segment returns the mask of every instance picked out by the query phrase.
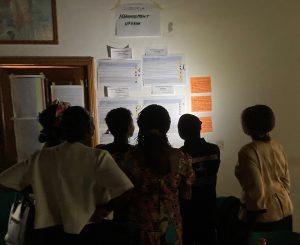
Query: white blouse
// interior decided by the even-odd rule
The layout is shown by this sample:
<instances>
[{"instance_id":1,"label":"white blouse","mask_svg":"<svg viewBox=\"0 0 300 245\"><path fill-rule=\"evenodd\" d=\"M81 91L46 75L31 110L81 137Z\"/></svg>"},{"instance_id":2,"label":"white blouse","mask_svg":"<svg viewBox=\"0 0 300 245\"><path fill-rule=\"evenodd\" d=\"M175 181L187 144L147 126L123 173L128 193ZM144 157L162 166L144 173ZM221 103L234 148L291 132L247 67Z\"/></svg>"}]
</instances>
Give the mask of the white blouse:
<instances>
[{"instance_id":1,"label":"white blouse","mask_svg":"<svg viewBox=\"0 0 300 245\"><path fill-rule=\"evenodd\" d=\"M97 205L107 203L111 198L115 198L133 187L132 183L117 165L111 156L107 151L93 148L84 145L80 143L68 143L66 142L54 147L46 148L34 154L27 160L16 164L0 174L0 183L4 186L18 190L21 190L30 185L32 186L36 201L35 226L36 229L49 227L56 225L63 225L65 232L69 233L78 234L89 221L96 208Z\"/></svg>"}]
</instances>

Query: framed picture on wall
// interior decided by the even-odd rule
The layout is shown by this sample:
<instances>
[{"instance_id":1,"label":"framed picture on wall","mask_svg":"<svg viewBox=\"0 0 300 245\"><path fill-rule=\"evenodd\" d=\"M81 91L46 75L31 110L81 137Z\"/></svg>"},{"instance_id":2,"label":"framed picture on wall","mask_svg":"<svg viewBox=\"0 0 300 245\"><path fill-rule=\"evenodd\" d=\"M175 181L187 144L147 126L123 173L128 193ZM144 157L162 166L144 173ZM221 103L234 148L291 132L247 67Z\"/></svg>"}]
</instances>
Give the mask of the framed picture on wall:
<instances>
[{"instance_id":1,"label":"framed picture on wall","mask_svg":"<svg viewBox=\"0 0 300 245\"><path fill-rule=\"evenodd\" d=\"M57 26L56 9L56 5L55 0L0 0L0 44L58 44Z\"/></svg>"}]
</instances>

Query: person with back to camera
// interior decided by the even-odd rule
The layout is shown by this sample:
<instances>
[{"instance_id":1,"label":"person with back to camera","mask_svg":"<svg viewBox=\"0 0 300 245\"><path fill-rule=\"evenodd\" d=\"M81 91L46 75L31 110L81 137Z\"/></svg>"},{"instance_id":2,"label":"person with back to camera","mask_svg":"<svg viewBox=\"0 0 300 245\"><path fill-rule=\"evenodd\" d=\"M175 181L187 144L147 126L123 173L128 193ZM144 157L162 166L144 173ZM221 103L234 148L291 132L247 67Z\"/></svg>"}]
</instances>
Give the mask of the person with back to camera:
<instances>
[{"instance_id":1,"label":"person with back to camera","mask_svg":"<svg viewBox=\"0 0 300 245\"><path fill-rule=\"evenodd\" d=\"M129 213L129 220L136 225L136 233L133 234L133 239L132 244L143 245L182 245L182 229L179 199L189 199L191 196L191 186L194 179L194 174L191 165L190 158L180 150L171 147L166 134L170 127L170 117L167 110L163 107L158 105L149 105L140 112L137 123L139 127L136 150L130 151L126 154L124 165L125 170L135 186L135 189L132 195L131 205Z\"/></svg>"},{"instance_id":2,"label":"person with back to camera","mask_svg":"<svg viewBox=\"0 0 300 245\"><path fill-rule=\"evenodd\" d=\"M113 109L107 113L105 120L109 131L113 136L115 140L111 143L105 145L103 144L97 145L96 148L101 149L107 150L112 156L121 169L122 169L125 154L130 150L134 149L134 146L128 143L128 139L133 135L134 130L134 126L131 112L128 109L120 107L120 108ZM115 211L113 215L113 221L111 225L112 233L112 243L117 244L127 244L129 241L128 232L129 226L127 218L128 210L128 205L124 205L120 209Z\"/></svg>"},{"instance_id":3,"label":"person with back to camera","mask_svg":"<svg viewBox=\"0 0 300 245\"><path fill-rule=\"evenodd\" d=\"M122 163L126 152L133 149L134 147L133 145L129 144L128 140L133 134L134 130L134 126L133 121L130 110L121 107L112 110L107 113L105 120L108 127L109 132L113 135L114 139L112 143L104 145L97 145L96 148L103 149L109 151L112 156L113 156L114 160L118 163L120 167L122 167Z\"/></svg>"},{"instance_id":4,"label":"person with back to camera","mask_svg":"<svg viewBox=\"0 0 300 245\"><path fill-rule=\"evenodd\" d=\"M235 174L242 188L242 206L240 210L239 217L246 224L248 229L258 231L288 230L292 231L292 212L293 208L290 196L290 181L287 158L285 153L281 144L271 138L269 132L275 127L275 117L271 108L265 105L255 105L245 109L242 113L241 121L244 132L251 137L252 141L241 148L238 154L238 162L235 168Z\"/></svg>"},{"instance_id":5,"label":"person with back to camera","mask_svg":"<svg viewBox=\"0 0 300 245\"><path fill-rule=\"evenodd\" d=\"M13 166L0 174L0 184L4 186L18 190L22 190L28 186L32 186L36 202L35 229L35 235L34 244L109 244L105 237L106 233L103 217L113 209L126 202L130 191L133 187L132 183L120 169L107 151L93 148L86 146L90 143L94 130L93 122L89 112L79 106L68 107L61 118L61 127L63 134L64 142L56 146L45 148L35 153L28 159ZM94 221L101 221L101 223L94 223Z\"/></svg>"},{"instance_id":6,"label":"person with back to camera","mask_svg":"<svg viewBox=\"0 0 300 245\"><path fill-rule=\"evenodd\" d=\"M215 219L216 211L216 190L217 174L220 163L220 151L218 146L214 144L206 142L204 138L201 138L201 126L202 122L195 115L189 114L185 114L180 117L178 124L178 130L180 137L184 140L184 144L180 149L184 152L188 153L192 158L192 166L195 173L196 179L192 186L192 198L190 202L181 203L181 207L183 219L183 245L205 244L208 245L215 244L216 234L216 223Z\"/></svg>"},{"instance_id":7,"label":"person with back to camera","mask_svg":"<svg viewBox=\"0 0 300 245\"><path fill-rule=\"evenodd\" d=\"M38 120L42 127L39 137L39 142L44 143L43 148L51 147L59 144L63 142L60 128L60 124L62 116L64 112L70 105L69 103L56 100L45 109L38 115ZM33 192L31 186L29 186L22 191L16 193L17 197L17 200L25 200L31 208L27 217L26 228L23 237L21 234L18 238L17 237L18 241L16 241L16 235L14 229L9 227L6 234L5 238L6 244L13 244L24 241L24 243L29 245L33 243L32 237L35 235L34 224L35 209L34 204L35 202ZM7 188L2 188L7 191L13 191ZM10 223L9 222L9 226L13 227L15 225Z\"/></svg>"}]
</instances>

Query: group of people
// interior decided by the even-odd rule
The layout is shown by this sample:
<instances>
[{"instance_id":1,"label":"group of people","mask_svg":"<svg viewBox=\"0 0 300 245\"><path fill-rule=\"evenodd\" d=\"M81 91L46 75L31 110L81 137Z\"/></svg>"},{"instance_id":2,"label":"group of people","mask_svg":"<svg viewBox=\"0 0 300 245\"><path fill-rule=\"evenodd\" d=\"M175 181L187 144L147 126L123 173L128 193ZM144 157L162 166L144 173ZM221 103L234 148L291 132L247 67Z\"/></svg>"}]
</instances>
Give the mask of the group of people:
<instances>
[{"instance_id":1,"label":"group of people","mask_svg":"<svg viewBox=\"0 0 300 245\"><path fill-rule=\"evenodd\" d=\"M170 127L171 120L167 110L163 107L155 104L145 107L138 116L137 123L139 128L136 145L131 145L128 140L134 133L134 123L130 111L124 108L117 108L110 111L105 118L109 131L114 137L114 142L90 148L91 138L94 132L93 120L88 111L78 106L71 106L65 103L58 102L51 105L38 116L43 129L40 136L40 141L45 142L45 147L26 160L16 164L0 174L0 186L20 191L31 186L35 200L35 223L30 244L102 244L173 245L217 244L216 217L216 189L217 175L220 163L220 151L217 145L206 142L201 136L201 120L192 114L185 114L180 117L178 124L178 131L185 144L179 149L173 148L168 140L167 133ZM241 210L239 216L241 225L250 230L292 230L292 206L289 193L290 185L287 161L281 145L269 137L269 133L275 125L274 113L267 105L257 105L245 109L242 114L242 125L245 133L252 137L252 142L242 147L239 153L235 173L243 190Z\"/></svg>"}]
</instances>

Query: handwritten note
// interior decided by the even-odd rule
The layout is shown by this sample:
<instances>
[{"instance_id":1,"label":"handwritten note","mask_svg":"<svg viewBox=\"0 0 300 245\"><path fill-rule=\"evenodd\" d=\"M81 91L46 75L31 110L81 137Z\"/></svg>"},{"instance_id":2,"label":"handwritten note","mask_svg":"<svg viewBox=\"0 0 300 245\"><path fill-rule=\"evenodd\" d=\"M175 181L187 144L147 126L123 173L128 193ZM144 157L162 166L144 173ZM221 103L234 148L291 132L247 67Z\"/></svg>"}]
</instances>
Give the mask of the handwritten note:
<instances>
[{"instance_id":1,"label":"handwritten note","mask_svg":"<svg viewBox=\"0 0 300 245\"><path fill-rule=\"evenodd\" d=\"M191 102L192 112L203 112L212 111L212 97L210 96L192 96L191 98Z\"/></svg>"},{"instance_id":2,"label":"handwritten note","mask_svg":"<svg viewBox=\"0 0 300 245\"><path fill-rule=\"evenodd\" d=\"M208 116L209 117L199 117L199 118L202 123L201 127L201 131L202 133L213 132L212 121L212 117Z\"/></svg>"},{"instance_id":3,"label":"handwritten note","mask_svg":"<svg viewBox=\"0 0 300 245\"><path fill-rule=\"evenodd\" d=\"M191 77L190 79L190 83L191 93L210 93L211 91L211 77Z\"/></svg>"},{"instance_id":4,"label":"handwritten note","mask_svg":"<svg viewBox=\"0 0 300 245\"><path fill-rule=\"evenodd\" d=\"M116 17L116 35L119 36L160 36L160 10L152 4L144 3L133 3L129 4L121 4L117 10Z\"/></svg>"},{"instance_id":5,"label":"handwritten note","mask_svg":"<svg viewBox=\"0 0 300 245\"><path fill-rule=\"evenodd\" d=\"M85 106L84 97L84 87L81 85L52 85L51 88L51 92L52 100L58 99L62 101L68 102L73 106L80 106L84 107Z\"/></svg>"}]
</instances>

